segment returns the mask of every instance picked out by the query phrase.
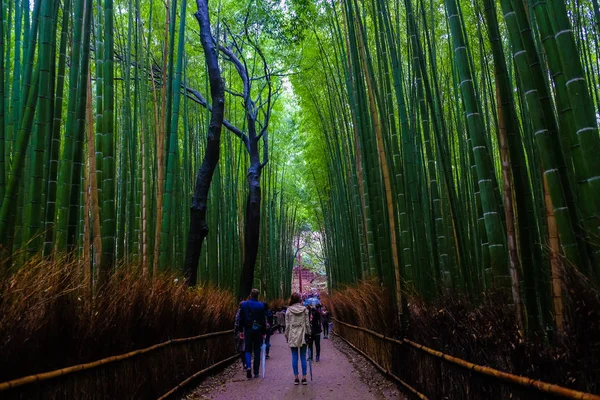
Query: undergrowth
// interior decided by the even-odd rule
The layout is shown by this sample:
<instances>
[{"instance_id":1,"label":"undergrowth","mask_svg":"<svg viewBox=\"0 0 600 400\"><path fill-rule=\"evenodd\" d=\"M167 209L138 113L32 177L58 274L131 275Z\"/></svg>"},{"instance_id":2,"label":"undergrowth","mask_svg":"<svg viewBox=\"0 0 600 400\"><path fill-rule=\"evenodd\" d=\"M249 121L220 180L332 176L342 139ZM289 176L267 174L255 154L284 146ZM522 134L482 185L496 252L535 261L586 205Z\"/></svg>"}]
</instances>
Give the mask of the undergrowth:
<instances>
[{"instance_id":1,"label":"undergrowth","mask_svg":"<svg viewBox=\"0 0 600 400\"><path fill-rule=\"evenodd\" d=\"M270 309L274 311L288 305L288 301L286 299L278 298L277 299L273 299L268 302L268 305Z\"/></svg>"},{"instance_id":2,"label":"undergrowth","mask_svg":"<svg viewBox=\"0 0 600 400\"><path fill-rule=\"evenodd\" d=\"M428 303L415 296L408 298L409 318L407 337L415 342L474 363L586 392L600 393L600 296L598 290L576 273L568 277L568 299L565 303L566 319L564 336L560 340L541 333L530 333L525 339L519 335L514 316L514 308L501 299L498 293L486 293L478 304L471 303L465 295L446 293L436 302ZM335 329L381 364L431 398L540 398L535 391L524 391L478 375L442 362L408 346L384 347L366 334L337 324ZM389 297L375 282L369 281L336 292L326 300L336 317L343 321L390 335L398 332Z\"/></svg>"},{"instance_id":3,"label":"undergrowth","mask_svg":"<svg viewBox=\"0 0 600 400\"><path fill-rule=\"evenodd\" d=\"M83 266L80 262L60 260L52 262L36 260L25 264L14 274L3 279L0 285L0 382L20 377L92 361L146 347L172 339L232 329L235 310L235 299L230 293L211 287L188 289L172 275L163 274L153 279L143 276L135 266L118 268L103 288L94 293L82 283ZM232 337L227 335L192 345L173 345L178 349L159 350L157 355L147 355L158 364L178 352L178 365L154 365L150 368L157 376L153 396L169 389L185 377L233 353ZM209 355L205 348L221 343L221 353ZM205 353L203 357L195 354L194 345ZM135 393L150 394L144 388ZM169 368L173 377L160 375L169 373Z\"/></svg>"}]
</instances>

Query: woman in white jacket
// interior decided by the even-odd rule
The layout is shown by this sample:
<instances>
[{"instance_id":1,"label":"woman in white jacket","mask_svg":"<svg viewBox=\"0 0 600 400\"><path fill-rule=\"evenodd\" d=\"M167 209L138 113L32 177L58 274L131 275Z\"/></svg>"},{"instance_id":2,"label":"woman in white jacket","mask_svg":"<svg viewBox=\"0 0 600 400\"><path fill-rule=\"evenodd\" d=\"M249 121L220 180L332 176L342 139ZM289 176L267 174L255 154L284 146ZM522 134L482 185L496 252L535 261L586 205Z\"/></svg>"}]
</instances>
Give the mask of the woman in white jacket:
<instances>
[{"instance_id":1,"label":"woman in white jacket","mask_svg":"<svg viewBox=\"0 0 600 400\"><path fill-rule=\"evenodd\" d=\"M285 337L291 349L292 355L292 365L295 378L294 384L299 385L298 368L298 354L300 354L302 369L302 384L305 385L307 384L306 376L307 372L306 349L307 349L306 336L310 334L310 325L308 309L302 305L300 294L294 293L291 297L285 318L286 324Z\"/></svg>"}]
</instances>

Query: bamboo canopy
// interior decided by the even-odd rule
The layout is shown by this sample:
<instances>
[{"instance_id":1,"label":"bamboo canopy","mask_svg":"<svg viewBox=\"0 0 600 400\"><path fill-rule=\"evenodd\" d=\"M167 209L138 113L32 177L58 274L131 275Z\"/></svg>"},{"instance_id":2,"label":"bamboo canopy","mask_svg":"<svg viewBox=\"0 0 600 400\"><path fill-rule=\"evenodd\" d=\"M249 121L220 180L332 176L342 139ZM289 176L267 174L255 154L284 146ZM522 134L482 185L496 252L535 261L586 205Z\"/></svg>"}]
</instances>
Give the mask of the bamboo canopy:
<instances>
[{"instance_id":1,"label":"bamboo canopy","mask_svg":"<svg viewBox=\"0 0 600 400\"><path fill-rule=\"evenodd\" d=\"M492 295L498 307L510 309L510 328L521 340L556 345L583 325L573 298L597 292L600 285L600 11L599 0L285 0L281 1L195 0L0 0L0 276L8 282L35 259L42 264L76 259L78 279L94 304L114 277L127 270L153 280L165 276L187 287L213 285L243 299L256 287L265 300L280 303L291 295L294 259L326 281L330 293L371 281L390 298L394 339L360 326L347 325L376 341L413 346L405 340L415 300L430 305L453 296L476 308ZM562 395L562 388L487 369L420 346L426 354L508 382ZM23 383L70 373L70 368L24 378ZM299 249L302 237L315 237L310 247Z\"/></svg>"}]
</instances>

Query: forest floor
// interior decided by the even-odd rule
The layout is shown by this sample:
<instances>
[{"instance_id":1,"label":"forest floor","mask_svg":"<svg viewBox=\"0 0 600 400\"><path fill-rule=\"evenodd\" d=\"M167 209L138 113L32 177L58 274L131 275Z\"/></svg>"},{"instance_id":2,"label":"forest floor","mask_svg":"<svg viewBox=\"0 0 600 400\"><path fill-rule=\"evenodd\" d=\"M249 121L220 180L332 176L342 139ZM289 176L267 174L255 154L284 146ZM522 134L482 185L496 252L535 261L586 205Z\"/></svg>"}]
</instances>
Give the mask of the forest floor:
<instances>
[{"instance_id":1,"label":"forest floor","mask_svg":"<svg viewBox=\"0 0 600 400\"><path fill-rule=\"evenodd\" d=\"M382 375L371 363L332 335L327 339L321 338L321 355L320 362L313 362L313 381L307 373L308 385L294 386L291 364L291 353L283 334L275 333L271 338L270 360L267 360L265 378L248 379L239 361L217 374L207 378L194 390L184 398L188 400L259 399L263 400L272 399L339 399L350 400L359 399L371 400L403 399L407 398L397 389L395 384Z\"/></svg>"}]
</instances>

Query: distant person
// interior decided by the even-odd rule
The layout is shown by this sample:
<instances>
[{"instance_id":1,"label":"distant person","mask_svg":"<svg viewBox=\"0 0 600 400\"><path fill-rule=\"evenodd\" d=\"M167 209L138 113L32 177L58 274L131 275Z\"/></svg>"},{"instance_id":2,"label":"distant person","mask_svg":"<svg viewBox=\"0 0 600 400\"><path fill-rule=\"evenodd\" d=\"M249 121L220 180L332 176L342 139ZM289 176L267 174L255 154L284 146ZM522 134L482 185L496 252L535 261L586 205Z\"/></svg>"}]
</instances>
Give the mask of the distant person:
<instances>
[{"instance_id":1,"label":"distant person","mask_svg":"<svg viewBox=\"0 0 600 400\"><path fill-rule=\"evenodd\" d=\"M287 307L285 306L283 306L281 311L282 313L282 319L280 322L280 323L282 326L283 331L285 332L286 326L286 319Z\"/></svg>"},{"instance_id":2,"label":"distant person","mask_svg":"<svg viewBox=\"0 0 600 400\"><path fill-rule=\"evenodd\" d=\"M266 330L266 336L264 342L266 347L265 354L266 352L265 358L269 360L269 355L271 344L270 345L270 340L272 332L272 329L274 325L274 317L272 312L269 308L267 302L263 303L265 309L266 323L267 321Z\"/></svg>"},{"instance_id":3,"label":"distant person","mask_svg":"<svg viewBox=\"0 0 600 400\"><path fill-rule=\"evenodd\" d=\"M284 315L281 308L278 308L275 314L275 318L276 326L278 333L282 333L282 330L284 325L283 318L284 320Z\"/></svg>"},{"instance_id":4,"label":"distant person","mask_svg":"<svg viewBox=\"0 0 600 400\"><path fill-rule=\"evenodd\" d=\"M245 350L244 329L241 323L241 311L243 302L240 302L238 309L235 316L234 328L235 342L236 350L239 353L243 368L246 369L245 354Z\"/></svg>"},{"instance_id":5,"label":"distant person","mask_svg":"<svg viewBox=\"0 0 600 400\"><path fill-rule=\"evenodd\" d=\"M307 342L306 339L310 334L310 327L309 314L307 308L302 305L302 300L300 294L294 293L291 297L289 303L289 307L286 312L285 319L285 336L292 353L292 364L293 372L295 377L294 384L299 386L298 367L298 355L300 355L302 370L302 384L306 385L307 364L306 357Z\"/></svg>"},{"instance_id":6,"label":"distant person","mask_svg":"<svg viewBox=\"0 0 600 400\"><path fill-rule=\"evenodd\" d=\"M326 307L322 305L321 310L321 318L323 330L323 338L328 340L329 330L330 314Z\"/></svg>"},{"instance_id":7,"label":"distant person","mask_svg":"<svg viewBox=\"0 0 600 400\"><path fill-rule=\"evenodd\" d=\"M315 362L320 362L320 349L321 351L320 342L320 335L322 331L321 326L321 316L319 310L316 308L310 307L310 313L311 335L311 339L309 344L311 357L309 357L311 360L313 355L316 355ZM313 342L315 346L316 354L313 351Z\"/></svg>"},{"instance_id":8,"label":"distant person","mask_svg":"<svg viewBox=\"0 0 600 400\"><path fill-rule=\"evenodd\" d=\"M263 303L258 301L259 291L256 289L252 289L249 300L242 303L241 310L241 321L244 328L245 348L245 360L246 364L247 378L252 378L252 371L251 366L253 367L255 379L259 376L260 356L261 347L263 338L266 332L266 311ZM254 353L254 362L252 365L252 353Z\"/></svg>"}]
</instances>

